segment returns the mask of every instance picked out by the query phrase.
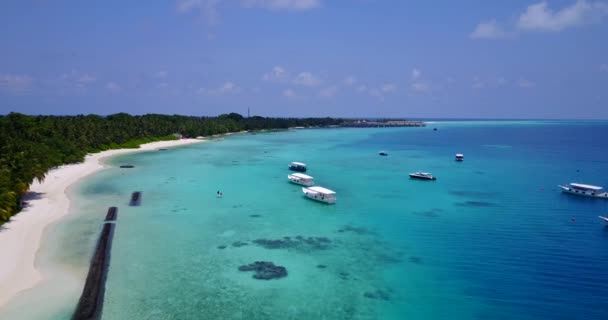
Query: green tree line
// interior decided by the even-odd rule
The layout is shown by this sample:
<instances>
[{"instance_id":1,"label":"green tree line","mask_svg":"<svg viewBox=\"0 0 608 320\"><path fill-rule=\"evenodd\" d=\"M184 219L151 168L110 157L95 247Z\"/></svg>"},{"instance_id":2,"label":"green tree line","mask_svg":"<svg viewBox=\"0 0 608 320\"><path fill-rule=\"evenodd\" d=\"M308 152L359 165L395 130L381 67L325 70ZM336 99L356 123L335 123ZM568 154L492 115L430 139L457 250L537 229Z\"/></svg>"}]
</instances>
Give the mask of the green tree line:
<instances>
[{"instance_id":1,"label":"green tree line","mask_svg":"<svg viewBox=\"0 0 608 320\"><path fill-rule=\"evenodd\" d=\"M42 182L50 169L61 165L82 162L86 154L110 149L127 148L138 148L140 144L155 141L176 139L175 132L187 137L207 136L247 130L284 129L291 127L310 127L336 125L344 120L328 118L270 118L255 116L247 118L235 113L226 114L215 117L203 117L150 114L137 116L121 113L108 116L90 115L64 116L31 116L18 113L11 113L5 116L0 116L0 224L9 220L12 216L20 211L22 203L21 199L28 191L34 179Z\"/></svg>"}]
</instances>

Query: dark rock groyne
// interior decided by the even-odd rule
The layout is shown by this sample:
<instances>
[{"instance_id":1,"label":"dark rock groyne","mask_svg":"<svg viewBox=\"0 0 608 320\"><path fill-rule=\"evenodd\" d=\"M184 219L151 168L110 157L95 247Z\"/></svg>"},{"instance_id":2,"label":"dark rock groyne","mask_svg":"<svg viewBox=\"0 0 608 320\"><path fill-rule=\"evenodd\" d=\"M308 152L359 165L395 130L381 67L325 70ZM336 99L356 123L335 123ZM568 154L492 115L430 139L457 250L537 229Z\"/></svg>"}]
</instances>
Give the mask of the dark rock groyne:
<instances>
[{"instance_id":1,"label":"dark rock groyne","mask_svg":"<svg viewBox=\"0 0 608 320\"><path fill-rule=\"evenodd\" d=\"M132 193L130 203L129 205L132 206L138 206L141 204L141 200L142 194L140 191L137 191Z\"/></svg>"},{"instance_id":2,"label":"dark rock groyne","mask_svg":"<svg viewBox=\"0 0 608 320\"><path fill-rule=\"evenodd\" d=\"M115 221L117 217L117 207L113 207L115 206L108 208L107 214L105 220L106 221Z\"/></svg>"},{"instance_id":3,"label":"dark rock groyne","mask_svg":"<svg viewBox=\"0 0 608 320\"><path fill-rule=\"evenodd\" d=\"M101 318L107 274L110 261L110 256L115 226L115 221L117 214L117 207L111 207L108 211L104 225L95 251L91 261L90 267L83 290L76 309L71 320L96 320Z\"/></svg>"}]
</instances>

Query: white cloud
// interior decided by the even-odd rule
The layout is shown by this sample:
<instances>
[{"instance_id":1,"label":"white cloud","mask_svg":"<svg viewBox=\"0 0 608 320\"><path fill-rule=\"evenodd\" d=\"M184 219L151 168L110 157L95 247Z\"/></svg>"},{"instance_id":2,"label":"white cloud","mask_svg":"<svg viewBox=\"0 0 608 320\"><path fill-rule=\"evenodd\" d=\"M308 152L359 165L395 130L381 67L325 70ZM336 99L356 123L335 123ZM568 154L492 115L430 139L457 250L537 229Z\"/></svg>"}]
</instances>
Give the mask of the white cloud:
<instances>
[{"instance_id":1,"label":"white cloud","mask_svg":"<svg viewBox=\"0 0 608 320\"><path fill-rule=\"evenodd\" d=\"M523 13L505 30L494 20L480 23L469 36L474 39L495 39L512 37L520 33L531 32L558 32L570 28L582 25L601 22L604 18L608 17L608 3L598 1L578 0L572 4L555 11L550 8L547 1L543 1L535 4L529 5Z\"/></svg>"},{"instance_id":2,"label":"white cloud","mask_svg":"<svg viewBox=\"0 0 608 320\"><path fill-rule=\"evenodd\" d=\"M492 88L496 88L504 86L508 84L508 80L505 78L500 76L496 77L487 77L483 79L477 76L476 75L473 79L472 89Z\"/></svg>"},{"instance_id":3,"label":"white cloud","mask_svg":"<svg viewBox=\"0 0 608 320\"><path fill-rule=\"evenodd\" d=\"M368 94L372 97L377 98L381 101L384 101L385 96L389 95L397 91L397 86L393 83L385 83L378 87L370 87L365 85L361 85L357 87L357 92L363 94Z\"/></svg>"},{"instance_id":4,"label":"white cloud","mask_svg":"<svg viewBox=\"0 0 608 320\"><path fill-rule=\"evenodd\" d=\"M70 71L72 72L62 74L59 76L59 80L64 86L71 87L76 87L82 89L95 82L97 79L96 77L90 74L86 73L80 73L74 70Z\"/></svg>"},{"instance_id":5,"label":"white cloud","mask_svg":"<svg viewBox=\"0 0 608 320\"><path fill-rule=\"evenodd\" d=\"M154 74L154 77L159 78L165 78L167 77L169 73L166 71L162 70L157 72Z\"/></svg>"},{"instance_id":6,"label":"white cloud","mask_svg":"<svg viewBox=\"0 0 608 320\"><path fill-rule=\"evenodd\" d=\"M601 64L599 68L600 71L604 72L608 72L608 64Z\"/></svg>"},{"instance_id":7,"label":"white cloud","mask_svg":"<svg viewBox=\"0 0 608 320\"><path fill-rule=\"evenodd\" d=\"M295 79L293 81L294 84L311 87L312 86L317 86L321 84L321 80L320 79L309 72L301 72L301 73L297 75Z\"/></svg>"},{"instance_id":8,"label":"white cloud","mask_svg":"<svg viewBox=\"0 0 608 320\"><path fill-rule=\"evenodd\" d=\"M578 0L573 4L558 11L554 11L548 7L548 3L544 1L536 4L530 5L524 13L520 15L516 25L518 29L526 31L535 31L556 32L567 28L589 23L600 22L604 17L608 16L608 4L600 2L591 2L584 0Z\"/></svg>"},{"instance_id":9,"label":"white cloud","mask_svg":"<svg viewBox=\"0 0 608 320\"><path fill-rule=\"evenodd\" d=\"M260 8L272 10L299 11L303 11L317 8L321 6L321 0L241 0L240 5L246 8ZM211 26L215 25L219 22L220 16L218 8L221 3L228 3L232 1L224 0L177 0L176 9L178 13L189 13L195 11L200 12L206 22ZM207 36L213 38L213 33ZM233 0L232 2L237 2Z\"/></svg>"},{"instance_id":10,"label":"white cloud","mask_svg":"<svg viewBox=\"0 0 608 320\"><path fill-rule=\"evenodd\" d=\"M425 93L430 91L430 86L428 83L422 82L415 82L411 84L412 91L413 90L419 93Z\"/></svg>"},{"instance_id":11,"label":"white cloud","mask_svg":"<svg viewBox=\"0 0 608 320\"><path fill-rule=\"evenodd\" d=\"M422 71L417 68L414 68L411 73L410 82L410 89L416 93L423 93L430 92L431 88L431 84L429 82L424 80L422 76Z\"/></svg>"},{"instance_id":12,"label":"white cloud","mask_svg":"<svg viewBox=\"0 0 608 320\"><path fill-rule=\"evenodd\" d=\"M220 0L177 0L177 11L181 13L187 13L198 10L202 15L205 19L208 24L212 25L216 24L219 20L219 14L218 16L217 6Z\"/></svg>"},{"instance_id":13,"label":"white cloud","mask_svg":"<svg viewBox=\"0 0 608 320\"><path fill-rule=\"evenodd\" d=\"M337 92L337 86L329 86L331 87L326 87L321 89L319 92L319 96L328 98L331 97L335 96L335 95Z\"/></svg>"},{"instance_id":14,"label":"white cloud","mask_svg":"<svg viewBox=\"0 0 608 320\"><path fill-rule=\"evenodd\" d=\"M473 39L498 39L507 37L508 35L503 29L500 25L498 25L496 21L492 20L493 21L483 22L479 23L473 32L469 36Z\"/></svg>"},{"instance_id":15,"label":"white cloud","mask_svg":"<svg viewBox=\"0 0 608 320\"><path fill-rule=\"evenodd\" d=\"M478 77L474 77L473 80L472 88L475 89L481 89L485 87L486 87L486 83L479 78Z\"/></svg>"},{"instance_id":16,"label":"white cloud","mask_svg":"<svg viewBox=\"0 0 608 320\"><path fill-rule=\"evenodd\" d=\"M519 79L521 80L517 81L516 85L521 88L527 88L525 89L534 88L536 85L536 83L526 79Z\"/></svg>"},{"instance_id":17,"label":"white cloud","mask_svg":"<svg viewBox=\"0 0 608 320\"><path fill-rule=\"evenodd\" d=\"M240 92L240 88L232 82L231 81L227 81L222 86L213 89L201 88L197 91L199 94L210 95L222 95L235 94L239 92Z\"/></svg>"},{"instance_id":18,"label":"white cloud","mask_svg":"<svg viewBox=\"0 0 608 320\"><path fill-rule=\"evenodd\" d=\"M411 80L414 81L418 79L421 75L421 71L416 68L414 68L411 73Z\"/></svg>"},{"instance_id":19,"label":"white cloud","mask_svg":"<svg viewBox=\"0 0 608 320\"><path fill-rule=\"evenodd\" d=\"M296 93L291 89L285 89L282 94L285 97L289 99L292 99L297 97Z\"/></svg>"},{"instance_id":20,"label":"white cloud","mask_svg":"<svg viewBox=\"0 0 608 320\"><path fill-rule=\"evenodd\" d=\"M257 7L270 9L275 10L285 10L300 11L312 9L316 8L321 6L321 0L243 0L242 3L245 7Z\"/></svg>"},{"instance_id":21,"label":"white cloud","mask_svg":"<svg viewBox=\"0 0 608 320\"><path fill-rule=\"evenodd\" d=\"M123 89L117 83L113 82L107 82L105 88L106 86L106 89L112 92L119 92Z\"/></svg>"},{"instance_id":22,"label":"white cloud","mask_svg":"<svg viewBox=\"0 0 608 320\"><path fill-rule=\"evenodd\" d=\"M370 88L368 91L371 96L379 98L381 100L385 99L384 98L384 95L383 95L381 90L377 88Z\"/></svg>"},{"instance_id":23,"label":"white cloud","mask_svg":"<svg viewBox=\"0 0 608 320\"><path fill-rule=\"evenodd\" d=\"M394 92L395 91L397 87L395 84L391 83L387 83L383 85L382 84L381 89L380 87L381 92L386 93Z\"/></svg>"},{"instance_id":24,"label":"white cloud","mask_svg":"<svg viewBox=\"0 0 608 320\"><path fill-rule=\"evenodd\" d=\"M82 74L77 80L78 83L83 84L88 84L92 83L96 81L96 77L93 76L88 74Z\"/></svg>"},{"instance_id":25,"label":"white cloud","mask_svg":"<svg viewBox=\"0 0 608 320\"><path fill-rule=\"evenodd\" d=\"M279 66L274 66L271 72L265 73L262 77L262 79L266 81L279 82L283 82L287 81L288 77L289 76L287 72L283 67Z\"/></svg>"},{"instance_id":26,"label":"white cloud","mask_svg":"<svg viewBox=\"0 0 608 320\"><path fill-rule=\"evenodd\" d=\"M354 76L349 76L345 78L343 82L348 86L352 86L356 84L357 82L357 78Z\"/></svg>"},{"instance_id":27,"label":"white cloud","mask_svg":"<svg viewBox=\"0 0 608 320\"><path fill-rule=\"evenodd\" d=\"M7 74L0 74L0 90L12 92L22 92L27 90L30 88L33 81L31 77L27 75Z\"/></svg>"}]
</instances>

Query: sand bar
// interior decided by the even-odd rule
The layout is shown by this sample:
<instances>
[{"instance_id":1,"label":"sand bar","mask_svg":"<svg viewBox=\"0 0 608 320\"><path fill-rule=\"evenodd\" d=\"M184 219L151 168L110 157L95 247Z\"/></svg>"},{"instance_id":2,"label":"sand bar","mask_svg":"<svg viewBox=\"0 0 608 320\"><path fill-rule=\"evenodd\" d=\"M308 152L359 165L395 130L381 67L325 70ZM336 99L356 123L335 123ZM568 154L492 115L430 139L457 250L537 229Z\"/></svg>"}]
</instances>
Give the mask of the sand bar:
<instances>
[{"instance_id":1,"label":"sand bar","mask_svg":"<svg viewBox=\"0 0 608 320\"><path fill-rule=\"evenodd\" d=\"M83 163L62 166L49 171L43 183L34 182L29 191L37 196L27 200L27 207L9 221L0 227L0 308L20 292L35 286L42 280L43 276L35 265L36 254L39 250L44 230L49 225L66 215L69 211L70 202L66 192L69 187L80 179L108 167L101 161L108 157L120 154L152 150L201 142L206 140L192 139L154 142L142 145L139 149L127 149L109 150L94 154L87 155ZM104 218L100 214L100 223Z\"/></svg>"}]
</instances>

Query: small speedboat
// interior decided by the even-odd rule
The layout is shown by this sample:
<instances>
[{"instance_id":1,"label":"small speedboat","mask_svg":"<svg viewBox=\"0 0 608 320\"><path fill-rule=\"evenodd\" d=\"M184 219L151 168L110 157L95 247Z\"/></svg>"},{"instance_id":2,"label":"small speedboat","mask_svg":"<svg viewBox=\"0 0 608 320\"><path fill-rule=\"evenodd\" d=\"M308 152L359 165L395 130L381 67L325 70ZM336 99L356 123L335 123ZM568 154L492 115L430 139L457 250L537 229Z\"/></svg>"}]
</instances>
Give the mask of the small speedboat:
<instances>
[{"instance_id":1,"label":"small speedboat","mask_svg":"<svg viewBox=\"0 0 608 320\"><path fill-rule=\"evenodd\" d=\"M424 180L436 180L436 176L435 178L431 173L421 172L414 172L416 173L411 173L409 174L410 178Z\"/></svg>"},{"instance_id":2,"label":"small speedboat","mask_svg":"<svg viewBox=\"0 0 608 320\"><path fill-rule=\"evenodd\" d=\"M463 161L464 159L464 155L462 154L456 154L455 156L455 160L458 161Z\"/></svg>"},{"instance_id":3,"label":"small speedboat","mask_svg":"<svg viewBox=\"0 0 608 320\"><path fill-rule=\"evenodd\" d=\"M297 162L291 162L288 166L289 169L293 171L304 172L308 171L307 170L307 167L305 163Z\"/></svg>"},{"instance_id":4,"label":"small speedboat","mask_svg":"<svg viewBox=\"0 0 608 320\"><path fill-rule=\"evenodd\" d=\"M288 179L293 183L310 187L314 185L314 178L310 176L300 173L294 173L289 175L288 174Z\"/></svg>"},{"instance_id":5,"label":"small speedboat","mask_svg":"<svg viewBox=\"0 0 608 320\"><path fill-rule=\"evenodd\" d=\"M604 192L602 186L597 186L578 183L571 183L567 186L558 185L564 193L567 193L582 196L592 197L595 198L608 199L608 192Z\"/></svg>"},{"instance_id":6,"label":"small speedboat","mask_svg":"<svg viewBox=\"0 0 608 320\"><path fill-rule=\"evenodd\" d=\"M314 186L316 187L302 188L302 191L305 195L307 197L314 200L330 204L336 203L336 192L322 187Z\"/></svg>"},{"instance_id":7,"label":"small speedboat","mask_svg":"<svg viewBox=\"0 0 608 320\"><path fill-rule=\"evenodd\" d=\"M381 156L388 156L388 152L386 151L380 151L379 154Z\"/></svg>"}]
</instances>

